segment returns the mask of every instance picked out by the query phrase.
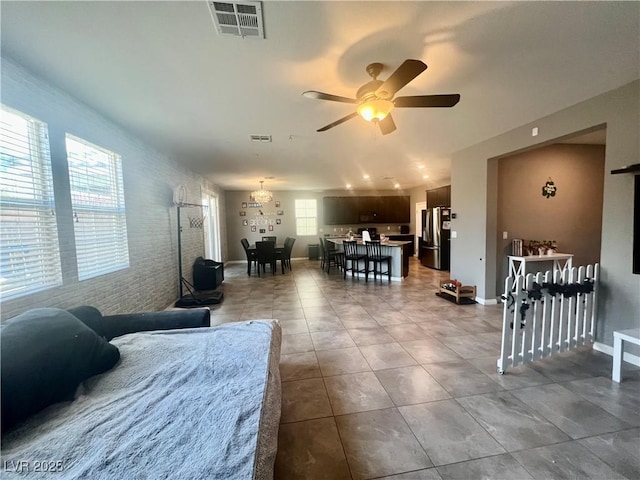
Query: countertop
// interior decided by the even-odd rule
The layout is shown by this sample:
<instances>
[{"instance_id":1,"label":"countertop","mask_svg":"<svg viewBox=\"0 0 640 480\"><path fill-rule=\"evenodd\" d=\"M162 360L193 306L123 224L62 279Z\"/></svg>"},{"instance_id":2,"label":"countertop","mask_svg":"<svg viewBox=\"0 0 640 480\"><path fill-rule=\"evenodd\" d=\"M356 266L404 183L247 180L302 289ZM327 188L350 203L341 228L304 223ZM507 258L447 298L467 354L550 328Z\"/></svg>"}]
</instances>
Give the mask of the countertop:
<instances>
[{"instance_id":1,"label":"countertop","mask_svg":"<svg viewBox=\"0 0 640 480\"><path fill-rule=\"evenodd\" d=\"M380 243L382 246L399 247L411 243L411 241L393 240L389 240ZM338 245L340 245L347 240L346 237L327 237L327 240ZM362 239L354 236L354 240L356 240L359 245L363 245Z\"/></svg>"}]
</instances>

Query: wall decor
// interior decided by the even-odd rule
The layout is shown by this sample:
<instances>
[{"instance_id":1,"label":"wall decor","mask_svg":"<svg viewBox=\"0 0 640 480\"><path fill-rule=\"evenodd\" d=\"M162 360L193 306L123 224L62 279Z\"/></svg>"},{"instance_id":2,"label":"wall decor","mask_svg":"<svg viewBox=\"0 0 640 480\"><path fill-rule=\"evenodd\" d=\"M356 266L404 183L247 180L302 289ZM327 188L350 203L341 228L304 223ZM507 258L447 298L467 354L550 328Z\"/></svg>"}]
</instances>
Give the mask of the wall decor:
<instances>
[{"instance_id":1,"label":"wall decor","mask_svg":"<svg viewBox=\"0 0 640 480\"><path fill-rule=\"evenodd\" d=\"M242 208L247 208L247 202L242 202Z\"/></svg>"},{"instance_id":2,"label":"wall decor","mask_svg":"<svg viewBox=\"0 0 640 480\"><path fill-rule=\"evenodd\" d=\"M251 232L256 232L257 228L255 225L253 226L251 226Z\"/></svg>"},{"instance_id":3,"label":"wall decor","mask_svg":"<svg viewBox=\"0 0 640 480\"><path fill-rule=\"evenodd\" d=\"M246 211L240 211L239 214L241 216L246 216Z\"/></svg>"},{"instance_id":4,"label":"wall decor","mask_svg":"<svg viewBox=\"0 0 640 480\"><path fill-rule=\"evenodd\" d=\"M277 215L281 216L285 214L284 213L283 210L278 210L277 213Z\"/></svg>"},{"instance_id":5,"label":"wall decor","mask_svg":"<svg viewBox=\"0 0 640 480\"><path fill-rule=\"evenodd\" d=\"M280 201L276 201L275 203L275 207L278 208L280 207Z\"/></svg>"},{"instance_id":6,"label":"wall decor","mask_svg":"<svg viewBox=\"0 0 640 480\"><path fill-rule=\"evenodd\" d=\"M551 178L549 177L547 181L543 187L542 188L542 196L544 196L547 198L554 197L556 194L557 188Z\"/></svg>"},{"instance_id":7,"label":"wall decor","mask_svg":"<svg viewBox=\"0 0 640 480\"><path fill-rule=\"evenodd\" d=\"M281 224L281 219L276 219L276 224L279 225Z\"/></svg>"},{"instance_id":8,"label":"wall decor","mask_svg":"<svg viewBox=\"0 0 640 480\"><path fill-rule=\"evenodd\" d=\"M247 226L249 225L248 220L243 220L242 223L243 226Z\"/></svg>"},{"instance_id":9,"label":"wall decor","mask_svg":"<svg viewBox=\"0 0 640 480\"><path fill-rule=\"evenodd\" d=\"M259 233L263 234L266 233L266 229L261 228L259 231Z\"/></svg>"},{"instance_id":10,"label":"wall decor","mask_svg":"<svg viewBox=\"0 0 640 480\"><path fill-rule=\"evenodd\" d=\"M269 225L268 228L269 231L273 231L274 229L273 225Z\"/></svg>"}]
</instances>

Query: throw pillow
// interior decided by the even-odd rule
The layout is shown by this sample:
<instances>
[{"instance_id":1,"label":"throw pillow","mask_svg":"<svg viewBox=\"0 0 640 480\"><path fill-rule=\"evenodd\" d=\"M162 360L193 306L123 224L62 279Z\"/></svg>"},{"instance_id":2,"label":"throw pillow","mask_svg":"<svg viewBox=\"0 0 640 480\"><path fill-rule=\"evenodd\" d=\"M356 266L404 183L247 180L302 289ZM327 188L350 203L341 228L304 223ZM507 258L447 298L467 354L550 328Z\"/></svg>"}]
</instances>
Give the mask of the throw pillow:
<instances>
[{"instance_id":1,"label":"throw pillow","mask_svg":"<svg viewBox=\"0 0 640 480\"><path fill-rule=\"evenodd\" d=\"M14 318L7 320L0 328L1 408L2 433L31 415L54 403L65 400L71 400L78 385L89 377L109 370L118 362L120 355L118 349L99 336L91 329L67 311L53 308L42 308L28 311Z\"/></svg>"},{"instance_id":2,"label":"throw pillow","mask_svg":"<svg viewBox=\"0 0 640 480\"><path fill-rule=\"evenodd\" d=\"M82 322L97 333L100 337L106 337L106 333L105 331L103 317L100 311L93 306L82 306L76 307L66 310Z\"/></svg>"}]
</instances>

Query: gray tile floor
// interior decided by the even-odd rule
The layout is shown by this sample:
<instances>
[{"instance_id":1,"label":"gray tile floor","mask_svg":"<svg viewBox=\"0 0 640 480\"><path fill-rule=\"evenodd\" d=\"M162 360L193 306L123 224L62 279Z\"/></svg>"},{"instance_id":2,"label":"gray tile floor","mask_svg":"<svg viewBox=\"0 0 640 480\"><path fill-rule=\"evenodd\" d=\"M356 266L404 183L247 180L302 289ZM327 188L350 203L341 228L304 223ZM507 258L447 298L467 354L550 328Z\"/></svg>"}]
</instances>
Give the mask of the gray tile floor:
<instances>
[{"instance_id":1,"label":"gray tile floor","mask_svg":"<svg viewBox=\"0 0 640 480\"><path fill-rule=\"evenodd\" d=\"M259 318L278 318L283 330L281 366L283 400L276 471L276 479L476 479L485 478L524 479L587 478L600 479L640 479L640 369L626 365L622 384L610 382L611 357L586 348L507 371L502 377L495 372L500 345L501 306L458 306L434 296L439 281L449 275L423 267L412 258L409 277L398 283L346 279L334 268L326 275L315 261L294 260L292 273L247 277L245 263L225 266L224 302L212 309L212 324Z\"/></svg>"}]
</instances>

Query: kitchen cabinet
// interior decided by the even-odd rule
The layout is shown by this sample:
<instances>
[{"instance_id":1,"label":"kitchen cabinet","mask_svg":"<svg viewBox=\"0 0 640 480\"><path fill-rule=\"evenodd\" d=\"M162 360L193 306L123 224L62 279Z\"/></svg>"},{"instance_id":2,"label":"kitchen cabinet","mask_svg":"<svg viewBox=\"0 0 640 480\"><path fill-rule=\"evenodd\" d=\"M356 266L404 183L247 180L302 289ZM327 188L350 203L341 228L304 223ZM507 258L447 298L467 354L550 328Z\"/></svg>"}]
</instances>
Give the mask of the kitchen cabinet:
<instances>
[{"instance_id":1,"label":"kitchen cabinet","mask_svg":"<svg viewBox=\"0 0 640 480\"><path fill-rule=\"evenodd\" d=\"M337 225L358 224L358 212L357 197L324 197L323 201L324 215L324 223L328 225Z\"/></svg>"},{"instance_id":2,"label":"kitchen cabinet","mask_svg":"<svg viewBox=\"0 0 640 480\"><path fill-rule=\"evenodd\" d=\"M361 196L357 197L323 197L324 223L328 225L384 224L386 223L401 224L410 224L410 196Z\"/></svg>"},{"instance_id":3,"label":"kitchen cabinet","mask_svg":"<svg viewBox=\"0 0 640 480\"><path fill-rule=\"evenodd\" d=\"M408 241L410 242L404 254L407 256L413 256L415 251L415 236L412 234L389 234L385 236L391 240L402 241ZM385 232L380 232L383 233Z\"/></svg>"},{"instance_id":4,"label":"kitchen cabinet","mask_svg":"<svg viewBox=\"0 0 640 480\"><path fill-rule=\"evenodd\" d=\"M449 185L438 188L429 190L426 191L427 197L427 208L430 208L438 206L451 206L451 186Z\"/></svg>"},{"instance_id":5,"label":"kitchen cabinet","mask_svg":"<svg viewBox=\"0 0 640 480\"><path fill-rule=\"evenodd\" d=\"M410 197L406 196L390 196L388 197L379 197L384 200L381 205L382 214L379 223L410 223Z\"/></svg>"}]
</instances>

